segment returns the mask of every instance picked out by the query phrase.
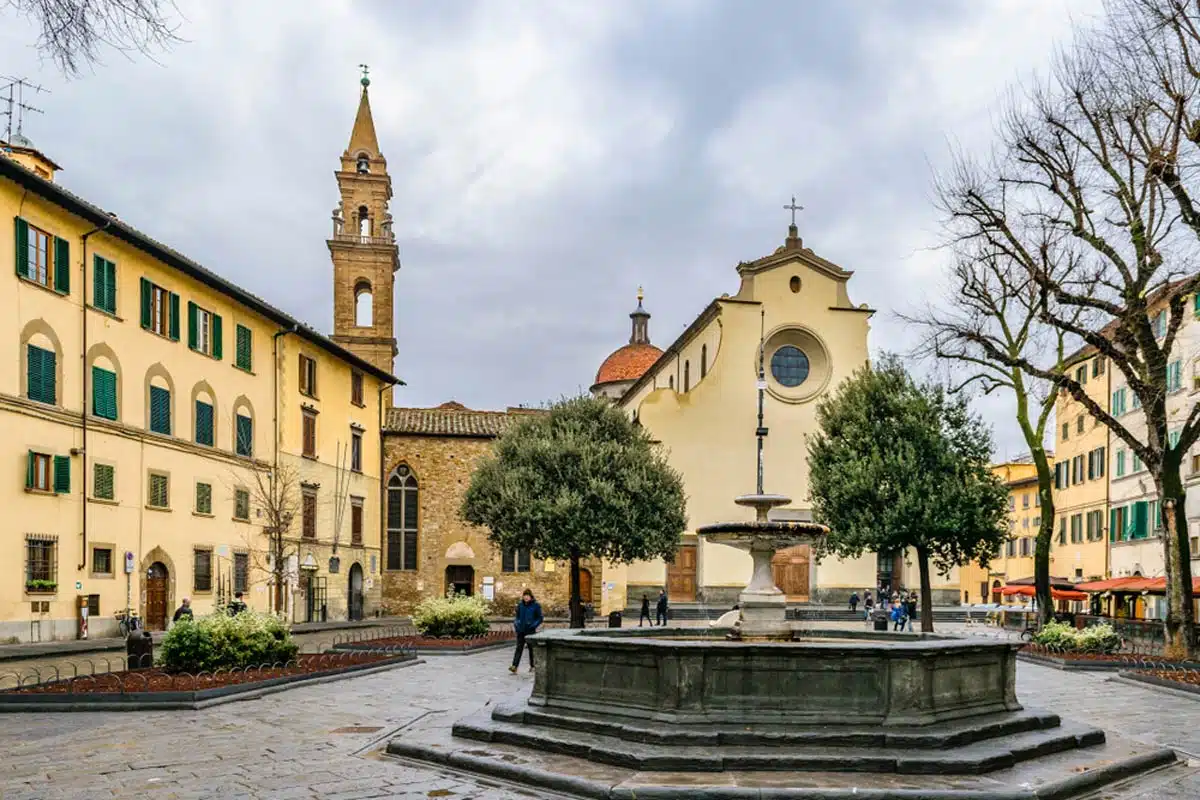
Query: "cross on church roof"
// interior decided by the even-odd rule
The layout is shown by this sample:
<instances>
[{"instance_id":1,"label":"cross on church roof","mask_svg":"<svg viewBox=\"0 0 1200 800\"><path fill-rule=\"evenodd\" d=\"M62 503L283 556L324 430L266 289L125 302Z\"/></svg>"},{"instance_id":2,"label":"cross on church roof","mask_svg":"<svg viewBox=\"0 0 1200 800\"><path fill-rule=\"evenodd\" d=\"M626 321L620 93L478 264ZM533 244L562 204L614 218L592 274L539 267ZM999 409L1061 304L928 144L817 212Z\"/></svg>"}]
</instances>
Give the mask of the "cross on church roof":
<instances>
[{"instance_id":1,"label":"cross on church roof","mask_svg":"<svg viewBox=\"0 0 1200 800\"><path fill-rule=\"evenodd\" d=\"M791 204L783 206L784 210L791 210L791 225L795 227L796 221L796 211L800 210L804 210L804 206L797 205L794 194L791 198Z\"/></svg>"},{"instance_id":2,"label":"cross on church roof","mask_svg":"<svg viewBox=\"0 0 1200 800\"><path fill-rule=\"evenodd\" d=\"M365 87L369 86L370 81L369 78L369 69L368 65L364 64L359 65L362 71L361 84Z\"/></svg>"}]
</instances>

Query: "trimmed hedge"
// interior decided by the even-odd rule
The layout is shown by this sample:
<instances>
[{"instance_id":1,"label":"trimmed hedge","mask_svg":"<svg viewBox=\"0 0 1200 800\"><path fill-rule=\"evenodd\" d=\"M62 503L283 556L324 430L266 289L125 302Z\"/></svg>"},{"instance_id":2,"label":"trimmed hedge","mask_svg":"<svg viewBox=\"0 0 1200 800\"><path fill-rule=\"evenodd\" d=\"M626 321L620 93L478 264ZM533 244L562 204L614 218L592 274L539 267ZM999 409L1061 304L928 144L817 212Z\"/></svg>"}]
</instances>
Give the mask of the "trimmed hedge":
<instances>
[{"instance_id":1,"label":"trimmed hedge","mask_svg":"<svg viewBox=\"0 0 1200 800\"><path fill-rule=\"evenodd\" d=\"M249 611L244 611L234 616L222 613L196 619L182 618L171 627L159 648L159 665L169 671L196 673L224 668L237 668L287 662L295 658L299 648L292 640L289 627L276 616Z\"/></svg>"},{"instance_id":2,"label":"trimmed hedge","mask_svg":"<svg viewBox=\"0 0 1200 800\"><path fill-rule=\"evenodd\" d=\"M489 604L479 596L451 595L443 598L430 598L422 601L417 607L412 617L415 626L422 635L433 637L464 637L481 635L488 632Z\"/></svg>"},{"instance_id":3,"label":"trimmed hedge","mask_svg":"<svg viewBox=\"0 0 1200 800\"><path fill-rule=\"evenodd\" d=\"M1121 638L1109 624L1092 625L1080 630L1069 624L1056 622L1047 622L1034 637L1033 642L1049 649L1065 653L1072 652L1110 654L1116 652L1121 647Z\"/></svg>"}]
</instances>

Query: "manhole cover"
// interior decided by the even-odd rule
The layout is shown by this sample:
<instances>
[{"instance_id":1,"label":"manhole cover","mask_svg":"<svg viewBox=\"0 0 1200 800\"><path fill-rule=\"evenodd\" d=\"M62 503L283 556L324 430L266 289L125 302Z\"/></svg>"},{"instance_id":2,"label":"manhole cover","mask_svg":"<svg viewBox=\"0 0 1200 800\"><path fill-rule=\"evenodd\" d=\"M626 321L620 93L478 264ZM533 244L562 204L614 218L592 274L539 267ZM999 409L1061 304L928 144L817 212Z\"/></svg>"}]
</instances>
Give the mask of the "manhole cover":
<instances>
[{"instance_id":1,"label":"manhole cover","mask_svg":"<svg viewBox=\"0 0 1200 800\"><path fill-rule=\"evenodd\" d=\"M349 726L332 730L331 733L336 734L363 734L374 733L384 729L382 726Z\"/></svg>"}]
</instances>

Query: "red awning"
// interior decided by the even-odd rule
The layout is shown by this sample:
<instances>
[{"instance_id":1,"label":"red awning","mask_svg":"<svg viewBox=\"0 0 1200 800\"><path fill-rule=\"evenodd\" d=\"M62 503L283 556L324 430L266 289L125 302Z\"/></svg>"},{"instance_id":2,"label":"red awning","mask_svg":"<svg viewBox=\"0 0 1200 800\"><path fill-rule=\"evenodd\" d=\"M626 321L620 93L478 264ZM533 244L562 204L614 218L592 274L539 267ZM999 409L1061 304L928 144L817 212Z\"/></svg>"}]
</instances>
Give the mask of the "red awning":
<instances>
[{"instance_id":1,"label":"red awning","mask_svg":"<svg viewBox=\"0 0 1200 800\"><path fill-rule=\"evenodd\" d=\"M1165 593L1166 587L1166 577L1149 578L1134 576L1128 576L1098 581L1094 581L1077 584L1074 589L1090 593L1112 592L1117 593L1138 594L1145 592L1156 594ZM1193 592L1200 594L1200 577L1195 577L1193 581Z\"/></svg>"},{"instance_id":2,"label":"red awning","mask_svg":"<svg viewBox=\"0 0 1200 800\"><path fill-rule=\"evenodd\" d=\"M1075 600L1082 601L1088 599L1088 595L1084 592L1051 588L1051 597L1056 600ZM1033 586L1025 585L1010 585L1002 588L1002 594L1010 596L1018 595L1023 596L1032 597L1036 595L1036 591Z\"/></svg>"},{"instance_id":3,"label":"red awning","mask_svg":"<svg viewBox=\"0 0 1200 800\"><path fill-rule=\"evenodd\" d=\"M1049 581L1052 588L1056 588L1064 590L1074 590L1074 585L1069 579L1061 577L1050 576ZM1030 576L1006 581L1006 586L1034 586L1036 577Z\"/></svg>"}]
</instances>

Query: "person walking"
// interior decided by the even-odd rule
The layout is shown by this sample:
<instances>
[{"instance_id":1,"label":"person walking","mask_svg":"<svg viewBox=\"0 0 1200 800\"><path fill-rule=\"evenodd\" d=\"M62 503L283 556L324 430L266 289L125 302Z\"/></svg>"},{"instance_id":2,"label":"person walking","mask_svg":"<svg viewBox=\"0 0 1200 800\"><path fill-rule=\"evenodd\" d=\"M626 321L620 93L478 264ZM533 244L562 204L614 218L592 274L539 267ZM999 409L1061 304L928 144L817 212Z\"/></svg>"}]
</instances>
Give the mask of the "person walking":
<instances>
[{"instance_id":1,"label":"person walking","mask_svg":"<svg viewBox=\"0 0 1200 800\"><path fill-rule=\"evenodd\" d=\"M647 594L643 594L641 605L639 621L639 627L643 627L643 622L650 623L653 627L653 623L650 614L649 600Z\"/></svg>"},{"instance_id":2,"label":"person walking","mask_svg":"<svg viewBox=\"0 0 1200 800\"><path fill-rule=\"evenodd\" d=\"M525 589L520 600L517 604L513 623L516 634L516 644L513 662L509 669L510 673L516 673L521 659L522 653L526 646L526 637L535 634L543 622L543 612L530 589ZM534 670L534 649L531 644L528 650L529 656L530 672Z\"/></svg>"},{"instance_id":3,"label":"person walking","mask_svg":"<svg viewBox=\"0 0 1200 800\"><path fill-rule=\"evenodd\" d=\"M864 590L864 600L865 618L868 623L871 619L872 613L875 603L873 593L869 590Z\"/></svg>"},{"instance_id":4,"label":"person walking","mask_svg":"<svg viewBox=\"0 0 1200 800\"><path fill-rule=\"evenodd\" d=\"M908 621L908 629L911 633L913 629L913 620L916 616L917 612L917 595L915 591L909 593L906 603L906 614Z\"/></svg>"},{"instance_id":5,"label":"person walking","mask_svg":"<svg viewBox=\"0 0 1200 800\"><path fill-rule=\"evenodd\" d=\"M859 597L857 592L853 592L849 599L849 607L851 612L855 614L857 606L859 602Z\"/></svg>"},{"instance_id":6,"label":"person walking","mask_svg":"<svg viewBox=\"0 0 1200 800\"><path fill-rule=\"evenodd\" d=\"M903 602L897 601L893 604L890 616L893 623L893 632L903 631L905 623L905 608Z\"/></svg>"},{"instance_id":7,"label":"person walking","mask_svg":"<svg viewBox=\"0 0 1200 800\"><path fill-rule=\"evenodd\" d=\"M656 623L662 626L666 626L667 622L668 599L664 588L660 593L656 606Z\"/></svg>"},{"instance_id":8,"label":"person walking","mask_svg":"<svg viewBox=\"0 0 1200 800\"><path fill-rule=\"evenodd\" d=\"M173 615L172 621L173 623L178 622L183 618L194 619L194 615L189 598L183 598L180 606Z\"/></svg>"}]
</instances>

